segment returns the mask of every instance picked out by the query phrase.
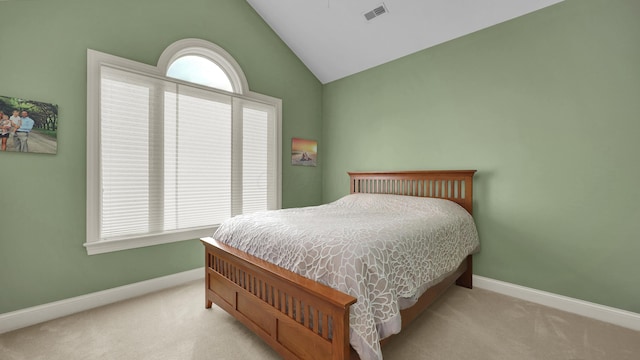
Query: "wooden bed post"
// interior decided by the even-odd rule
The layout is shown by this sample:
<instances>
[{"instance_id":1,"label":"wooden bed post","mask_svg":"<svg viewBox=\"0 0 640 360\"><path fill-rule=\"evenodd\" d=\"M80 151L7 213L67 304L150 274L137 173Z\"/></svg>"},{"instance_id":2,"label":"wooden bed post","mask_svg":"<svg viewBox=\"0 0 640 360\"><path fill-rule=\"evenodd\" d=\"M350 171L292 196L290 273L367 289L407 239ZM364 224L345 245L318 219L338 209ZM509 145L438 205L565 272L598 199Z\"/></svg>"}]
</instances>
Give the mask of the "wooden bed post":
<instances>
[{"instance_id":1,"label":"wooden bed post","mask_svg":"<svg viewBox=\"0 0 640 360\"><path fill-rule=\"evenodd\" d=\"M473 281L472 279L473 271L472 261L473 263L472 255L468 255L466 259L466 269L464 273L456 280L456 285L471 289L473 288Z\"/></svg>"},{"instance_id":2,"label":"wooden bed post","mask_svg":"<svg viewBox=\"0 0 640 360\"><path fill-rule=\"evenodd\" d=\"M207 251L205 251L205 294L206 294L209 289L209 285L211 281L210 277L210 273L206 270L207 269L213 268L212 259L212 258L211 254ZM208 309L212 308L213 302L210 298L209 296L205 296L205 308Z\"/></svg>"}]
</instances>

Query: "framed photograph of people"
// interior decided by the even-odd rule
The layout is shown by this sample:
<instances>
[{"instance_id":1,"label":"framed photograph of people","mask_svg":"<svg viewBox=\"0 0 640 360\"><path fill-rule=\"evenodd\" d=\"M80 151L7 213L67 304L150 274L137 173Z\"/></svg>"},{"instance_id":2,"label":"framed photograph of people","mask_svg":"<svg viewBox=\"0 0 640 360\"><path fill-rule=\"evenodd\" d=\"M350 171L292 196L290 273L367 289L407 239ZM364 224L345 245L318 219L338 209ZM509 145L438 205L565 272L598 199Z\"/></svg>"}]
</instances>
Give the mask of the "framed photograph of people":
<instances>
[{"instance_id":1,"label":"framed photograph of people","mask_svg":"<svg viewBox=\"0 0 640 360\"><path fill-rule=\"evenodd\" d=\"M36 153L57 154L58 105L13 97L0 96L0 153L9 152Z\"/></svg>"},{"instance_id":2,"label":"framed photograph of people","mask_svg":"<svg viewBox=\"0 0 640 360\"><path fill-rule=\"evenodd\" d=\"M291 157L292 165L309 166L317 166L317 141L298 138L292 138Z\"/></svg>"}]
</instances>

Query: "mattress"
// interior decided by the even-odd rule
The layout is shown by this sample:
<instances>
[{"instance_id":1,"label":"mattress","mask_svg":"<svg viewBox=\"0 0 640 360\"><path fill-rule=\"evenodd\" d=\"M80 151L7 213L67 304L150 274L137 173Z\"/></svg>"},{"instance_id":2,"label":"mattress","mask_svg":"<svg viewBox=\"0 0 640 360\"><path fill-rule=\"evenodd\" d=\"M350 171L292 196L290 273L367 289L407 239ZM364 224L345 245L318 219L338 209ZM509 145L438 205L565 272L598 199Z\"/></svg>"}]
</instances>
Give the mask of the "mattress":
<instances>
[{"instance_id":1,"label":"mattress","mask_svg":"<svg viewBox=\"0 0 640 360\"><path fill-rule=\"evenodd\" d=\"M350 343L363 360L382 358L379 341L401 330L400 310L413 305L424 291L455 270L467 256L479 250L479 239L473 217L463 208L450 200L383 194L351 194L326 205L260 212L236 216L221 224L213 236L216 240L355 297L357 301L350 309Z\"/></svg>"}]
</instances>

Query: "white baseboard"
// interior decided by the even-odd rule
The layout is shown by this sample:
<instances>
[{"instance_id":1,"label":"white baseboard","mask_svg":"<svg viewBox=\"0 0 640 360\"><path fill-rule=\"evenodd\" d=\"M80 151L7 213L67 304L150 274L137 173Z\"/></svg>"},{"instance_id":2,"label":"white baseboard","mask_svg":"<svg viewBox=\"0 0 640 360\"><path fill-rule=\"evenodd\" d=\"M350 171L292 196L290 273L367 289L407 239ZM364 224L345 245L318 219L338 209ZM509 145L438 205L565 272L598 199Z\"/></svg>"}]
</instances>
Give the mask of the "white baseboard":
<instances>
[{"instance_id":1,"label":"white baseboard","mask_svg":"<svg viewBox=\"0 0 640 360\"><path fill-rule=\"evenodd\" d=\"M473 283L474 287L480 288L557 309L602 321L638 331L640 331L640 314L606 306L529 288L476 275L473 275Z\"/></svg>"},{"instance_id":2,"label":"white baseboard","mask_svg":"<svg viewBox=\"0 0 640 360\"><path fill-rule=\"evenodd\" d=\"M0 314L0 334L83 311L139 296L153 292L180 285L188 282L200 279L204 277L204 267L183 272L135 283L115 288L84 295L3 314Z\"/></svg>"},{"instance_id":3,"label":"white baseboard","mask_svg":"<svg viewBox=\"0 0 640 360\"><path fill-rule=\"evenodd\" d=\"M179 273L89 294L7 313L0 315L0 334L65 316L172 287L203 278L205 269L200 268ZM601 305L496 280L476 275L473 275L473 283L475 287L495 292L572 313L640 331L640 314Z\"/></svg>"}]
</instances>

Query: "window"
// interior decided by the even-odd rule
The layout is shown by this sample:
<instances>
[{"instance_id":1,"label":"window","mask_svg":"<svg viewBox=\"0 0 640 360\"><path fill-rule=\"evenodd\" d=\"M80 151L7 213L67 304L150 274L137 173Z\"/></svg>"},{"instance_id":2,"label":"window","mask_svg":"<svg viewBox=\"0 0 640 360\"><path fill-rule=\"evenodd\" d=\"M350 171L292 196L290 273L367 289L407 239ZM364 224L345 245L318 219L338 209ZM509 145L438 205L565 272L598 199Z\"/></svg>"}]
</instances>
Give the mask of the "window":
<instances>
[{"instance_id":1,"label":"window","mask_svg":"<svg viewBox=\"0 0 640 360\"><path fill-rule=\"evenodd\" d=\"M249 91L242 70L228 53L215 45L201 40L187 39L173 44L166 49L155 67L91 50L88 51L87 196L87 240L85 245L89 254L94 254L209 236L221 222L237 214L280 208L280 148L281 100Z\"/></svg>"},{"instance_id":2,"label":"window","mask_svg":"<svg viewBox=\"0 0 640 360\"><path fill-rule=\"evenodd\" d=\"M167 76L199 84L232 92L233 88L229 79L222 69L212 61L201 56L193 55L187 55L177 59L172 63L167 71Z\"/></svg>"}]
</instances>

